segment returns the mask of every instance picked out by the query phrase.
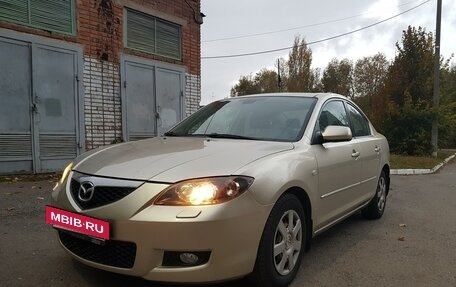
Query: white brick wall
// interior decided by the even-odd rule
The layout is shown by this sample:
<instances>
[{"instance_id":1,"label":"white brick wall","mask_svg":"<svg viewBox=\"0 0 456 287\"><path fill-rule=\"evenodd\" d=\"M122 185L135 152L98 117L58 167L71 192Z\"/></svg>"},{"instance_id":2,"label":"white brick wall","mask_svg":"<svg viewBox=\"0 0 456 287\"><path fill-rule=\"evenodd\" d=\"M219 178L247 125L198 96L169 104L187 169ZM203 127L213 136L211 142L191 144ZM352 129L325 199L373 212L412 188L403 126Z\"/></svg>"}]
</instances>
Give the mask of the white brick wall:
<instances>
[{"instance_id":1,"label":"white brick wall","mask_svg":"<svg viewBox=\"0 0 456 287\"><path fill-rule=\"evenodd\" d=\"M186 75L186 84L185 88L186 102L186 112L185 117L187 117L193 113L198 110L200 104L201 98L201 77L197 75L187 74Z\"/></svg>"},{"instance_id":2,"label":"white brick wall","mask_svg":"<svg viewBox=\"0 0 456 287\"><path fill-rule=\"evenodd\" d=\"M85 56L84 59L84 79L85 101L84 107L85 117L86 139L86 150L109 144L122 137L122 125L121 104L119 83L120 83L119 65L109 62L103 61Z\"/></svg>"}]
</instances>

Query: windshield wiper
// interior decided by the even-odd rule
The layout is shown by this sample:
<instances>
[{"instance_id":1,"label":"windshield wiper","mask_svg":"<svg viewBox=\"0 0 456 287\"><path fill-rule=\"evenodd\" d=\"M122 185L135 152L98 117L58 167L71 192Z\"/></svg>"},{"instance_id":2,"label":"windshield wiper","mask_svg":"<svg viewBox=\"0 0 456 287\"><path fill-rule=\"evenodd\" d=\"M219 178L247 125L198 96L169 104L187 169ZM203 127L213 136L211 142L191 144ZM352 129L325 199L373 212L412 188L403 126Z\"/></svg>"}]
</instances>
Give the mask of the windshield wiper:
<instances>
[{"instance_id":1,"label":"windshield wiper","mask_svg":"<svg viewBox=\"0 0 456 287\"><path fill-rule=\"evenodd\" d=\"M199 134L179 134L171 131L169 132L164 133L164 136L173 136L180 137L178 136L191 137L200 137L219 138L238 139L253 140L257 140L259 139L255 138L244 136L232 134L219 133Z\"/></svg>"},{"instance_id":2,"label":"windshield wiper","mask_svg":"<svg viewBox=\"0 0 456 287\"><path fill-rule=\"evenodd\" d=\"M257 138L250 137L238 135L233 134L217 133L211 133L209 134L205 134L206 137L215 138L221 138L238 139L253 140L257 140Z\"/></svg>"},{"instance_id":3,"label":"windshield wiper","mask_svg":"<svg viewBox=\"0 0 456 287\"><path fill-rule=\"evenodd\" d=\"M177 134L174 132L170 132L172 131L164 133L164 136L182 136L178 134Z\"/></svg>"}]
</instances>

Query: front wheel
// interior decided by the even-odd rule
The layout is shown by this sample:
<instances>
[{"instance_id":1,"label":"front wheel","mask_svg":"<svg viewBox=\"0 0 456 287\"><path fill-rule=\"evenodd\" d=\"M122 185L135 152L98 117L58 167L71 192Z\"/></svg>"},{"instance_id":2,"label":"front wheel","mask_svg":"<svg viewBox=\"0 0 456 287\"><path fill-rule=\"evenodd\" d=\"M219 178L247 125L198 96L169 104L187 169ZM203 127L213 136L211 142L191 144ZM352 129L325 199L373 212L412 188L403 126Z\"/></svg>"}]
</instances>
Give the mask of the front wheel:
<instances>
[{"instance_id":1,"label":"front wheel","mask_svg":"<svg viewBox=\"0 0 456 287\"><path fill-rule=\"evenodd\" d=\"M306 222L304 210L298 198L291 194L286 194L279 199L273 208L265 226L258 251L257 257L253 273L251 274L250 279L256 286L267 287L281 287L288 286L295 277L300 265L305 247L306 233Z\"/></svg>"},{"instance_id":2,"label":"front wheel","mask_svg":"<svg viewBox=\"0 0 456 287\"><path fill-rule=\"evenodd\" d=\"M377 219L381 218L384 212L386 204L386 199L389 187L388 179L384 171L382 171L378 181L377 187L375 195L367 207L362 210L363 216L368 219Z\"/></svg>"}]
</instances>

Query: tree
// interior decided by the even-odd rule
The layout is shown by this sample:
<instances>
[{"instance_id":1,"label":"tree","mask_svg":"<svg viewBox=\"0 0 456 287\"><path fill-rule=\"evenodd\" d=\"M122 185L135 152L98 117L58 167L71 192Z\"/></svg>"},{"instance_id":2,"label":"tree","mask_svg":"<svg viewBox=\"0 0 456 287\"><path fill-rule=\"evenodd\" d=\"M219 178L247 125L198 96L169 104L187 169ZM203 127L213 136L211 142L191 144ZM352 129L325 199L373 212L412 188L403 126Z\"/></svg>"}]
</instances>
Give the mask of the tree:
<instances>
[{"instance_id":1,"label":"tree","mask_svg":"<svg viewBox=\"0 0 456 287\"><path fill-rule=\"evenodd\" d=\"M372 115L373 106L372 100L384 83L389 69L389 62L384 54L380 53L375 54L377 55L360 58L356 62L353 73L353 78L354 98L357 103L369 117Z\"/></svg>"},{"instance_id":2,"label":"tree","mask_svg":"<svg viewBox=\"0 0 456 287\"><path fill-rule=\"evenodd\" d=\"M397 53L395 58L389 69L385 83L379 92L375 101L374 119L389 141L392 152L413 155L428 154L432 151L431 138L431 123L436 111L432 110L433 69L434 45L432 33L427 33L422 27L416 28L410 26L403 33L401 43L396 43Z\"/></svg>"},{"instance_id":3,"label":"tree","mask_svg":"<svg viewBox=\"0 0 456 287\"><path fill-rule=\"evenodd\" d=\"M251 75L241 76L239 79L238 83L234 86L231 88L231 92L230 93L231 97L241 96L250 94L254 94L259 92L258 88L255 84L252 75L250 74Z\"/></svg>"},{"instance_id":4,"label":"tree","mask_svg":"<svg viewBox=\"0 0 456 287\"><path fill-rule=\"evenodd\" d=\"M426 32L424 28L419 27L417 28L409 26L407 30L403 32L402 39L402 45L396 42L397 54L391 67L388 81L390 85L390 91L394 102L400 106L404 105L404 95L407 91L411 95L413 104L423 100L425 104L431 104L433 92L433 76L434 42L432 33Z\"/></svg>"},{"instance_id":5,"label":"tree","mask_svg":"<svg viewBox=\"0 0 456 287\"><path fill-rule=\"evenodd\" d=\"M312 56L312 52L310 48L306 45L305 39L301 39L299 36L295 37L295 38L293 47L289 54L289 58L287 64L288 71L287 79L287 83L286 87L288 92L309 92L314 90L315 78L315 74L312 68L311 70Z\"/></svg>"},{"instance_id":6,"label":"tree","mask_svg":"<svg viewBox=\"0 0 456 287\"><path fill-rule=\"evenodd\" d=\"M365 57L357 61L355 65L348 59L332 59L322 73L317 69L311 68L312 58L312 52L304 40L299 37L295 38L293 47L289 54L289 60L279 59L278 65L281 75L282 91L297 92L307 92L320 91L333 92L345 95L355 100L369 116L375 127L389 139L391 152L415 155L422 154L429 154L432 149L430 137L432 119L438 115L439 119L439 146L456 148L456 65L450 66L450 60L441 60L441 76L440 107L438 111L432 106L434 44L433 35L420 27L416 28L410 26L403 32L401 41L396 43L397 54L391 64L382 53L369 57ZM231 90L232 97L253 93L274 92L278 91L278 76L275 70L263 69L255 75L241 76L240 80Z\"/></svg>"},{"instance_id":7,"label":"tree","mask_svg":"<svg viewBox=\"0 0 456 287\"><path fill-rule=\"evenodd\" d=\"M264 68L258 72L255 76L254 81L255 85L259 88L259 93L268 93L277 92L279 91L278 82L278 75L276 71Z\"/></svg>"},{"instance_id":8,"label":"tree","mask_svg":"<svg viewBox=\"0 0 456 287\"><path fill-rule=\"evenodd\" d=\"M312 57L312 51L307 46L305 40L298 37L295 38L293 47L289 54L288 62L281 57L275 67L280 69L280 81L281 87L280 91L287 92L312 92L319 88L319 69L311 69ZM249 75L245 76L241 76L238 82L231 90L231 96L240 96L253 93L279 92L279 78L276 70L262 69L255 76Z\"/></svg>"},{"instance_id":9,"label":"tree","mask_svg":"<svg viewBox=\"0 0 456 287\"><path fill-rule=\"evenodd\" d=\"M325 92L331 92L341 94L350 98L354 98L353 87L353 62L347 59L339 61L336 57L329 62L327 66L323 72L322 80L322 87Z\"/></svg>"},{"instance_id":10,"label":"tree","mask_svg":"<svg viewBox=\"0 0 456 287\"><path fill-rule=\"evenodd\" d=\"M282 57L280 57L275 65L276 71L277 69L280 75L278 77L278 83L279 91L287 91L288 74L288 62Z\"/></svg>"},{"instance_id":11,"label":"tree","mask_svg":"<svg viewBox=\"0 0 456 287\"><path fill-rule=\"evenodd\" d=\"M279 91L278 82L278 75L276 71L264 68L255 74L255 76L249 75L245 76L241 76L238 83L231 89L231 96L233 97L259 93L270 93Z\"/></svg>"},{"instance_id":12,"label":"tree","mask_svg":"<svg viewBox=\"0 0 456 287\"><path fill-rule=\"evenodd\" d=\"M364 57L356 61L353 74L353 82L355 93L355 97L364 97L362 96L372 97L383 83L386 78L389 66L389 62L386 57L383 53L378 53L373 56Z\"/></svg>"},{"instance_id":13,"label":"tree","mask_svg":"<svg viewBox=\"0 0 456 287\"><path fill-rule=\"evenodd\" d=\"M456 65L450 66L448 60L444 65L444 66L441 70L440 102L439 119L439 146L441 147L452 148L456 147Z\"/></svg>"}]
</instances>

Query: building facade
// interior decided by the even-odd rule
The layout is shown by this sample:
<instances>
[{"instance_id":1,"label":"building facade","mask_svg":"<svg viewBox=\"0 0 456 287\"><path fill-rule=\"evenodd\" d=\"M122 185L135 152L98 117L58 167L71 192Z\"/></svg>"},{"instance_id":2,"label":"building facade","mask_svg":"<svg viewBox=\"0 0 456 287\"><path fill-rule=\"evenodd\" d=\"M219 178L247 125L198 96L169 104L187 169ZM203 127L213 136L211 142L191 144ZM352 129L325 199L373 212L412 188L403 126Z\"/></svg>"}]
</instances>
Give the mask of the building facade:
<instances>
[{"instance_id":1,"label":"building facade","mask_svg":"<svg viewBox=\"0 0 456 287\"><path fill-rule=\"evenodd\" d=\"M200 34L201 17L199 0L0 0L0 173L27 172L41 172L57 170L83 151L121 141L137 140L159 135L175 123L198 109L201 95Z\"/></svg>"}]
</instances>

